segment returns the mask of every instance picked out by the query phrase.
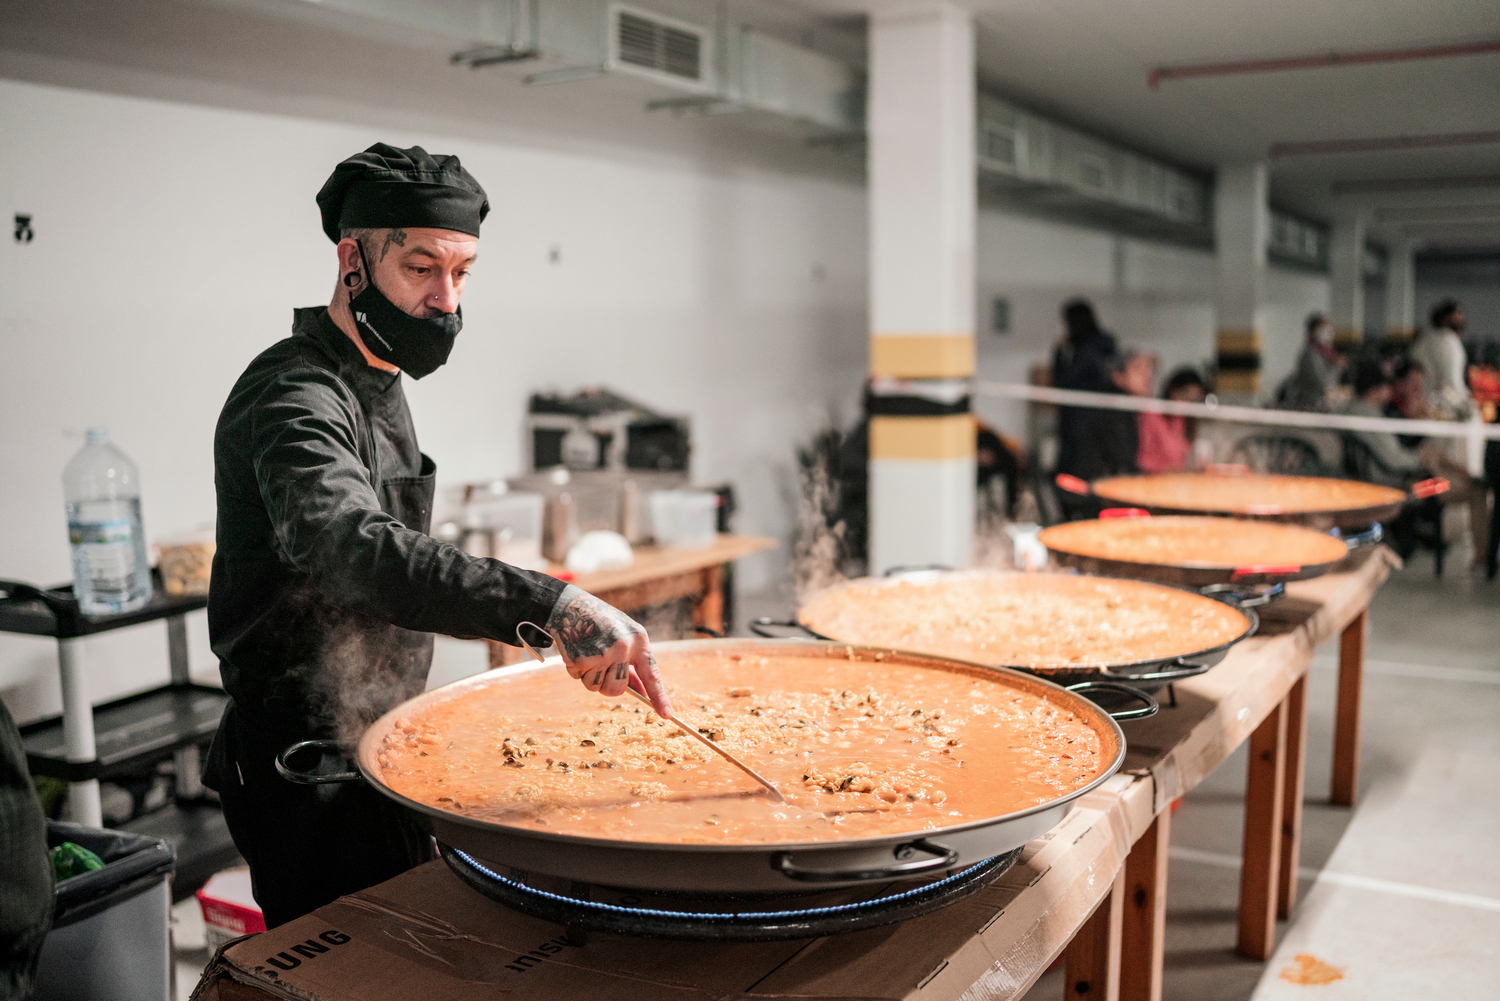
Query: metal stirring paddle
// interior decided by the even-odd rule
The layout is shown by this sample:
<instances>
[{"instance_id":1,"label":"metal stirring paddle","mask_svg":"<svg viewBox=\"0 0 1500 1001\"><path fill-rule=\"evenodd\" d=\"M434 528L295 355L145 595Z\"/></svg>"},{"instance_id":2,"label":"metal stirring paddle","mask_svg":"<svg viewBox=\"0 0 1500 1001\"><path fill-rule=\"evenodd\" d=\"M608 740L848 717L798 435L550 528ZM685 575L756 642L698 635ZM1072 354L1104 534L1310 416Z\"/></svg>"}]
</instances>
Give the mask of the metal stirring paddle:
<instances>
[{"instance_id":1,"label":"metal stirring paddle","mask_svg":"<svg viewBox=\"0 0 1500 1001\"><path fill-rule=\"evenodd\" d=\"M752 778L766 789L778 803L787 803L785 797L776 786L727 750L674 713L663 718L677 726L690 736L699 741ZM517 637L525 649L539 662L544 662L543 658L517 629ZM656 711L650 700L641 692L628 685L626 691ZM529 626L550 639L549 633L532 623L525 622L520 625Z\"/></svg>"}]
</instances>

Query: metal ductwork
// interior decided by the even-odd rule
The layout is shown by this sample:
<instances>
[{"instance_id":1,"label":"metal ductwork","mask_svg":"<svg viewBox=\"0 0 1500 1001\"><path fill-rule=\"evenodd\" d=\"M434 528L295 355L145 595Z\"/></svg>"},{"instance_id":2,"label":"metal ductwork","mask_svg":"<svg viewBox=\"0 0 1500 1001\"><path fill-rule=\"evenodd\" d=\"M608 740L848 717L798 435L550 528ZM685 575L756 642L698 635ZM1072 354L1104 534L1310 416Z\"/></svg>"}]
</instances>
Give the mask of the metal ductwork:
<instances>
[{"instance_id":1,"label":"metal ductwork","mask_svg":"<svg viewBox=\"0 0 1500 1001\"><path fill-rule=\"evenodd\" d=\"M1115 221L1132 219L1164 230L1203 235L1208 232L1211 190L1207 182L1185 172L1064 125L1057 124L993 96L978 95L976 149L981 178L1021 200L1105 217Z\"/></svg>"},{"instance_id":2,"label":"metal ductwork","mask_svg":"<svg viewBox=\"0 0 1500 1001\"><path fill-rule=\"evenodd\" d=\"M1327 227L1272 208L1270 212L1270 231L1267 250L1268 259L1277 263L1326 273L1329 266L1329 236Z\"/></svg>"},{"instance_id":3,"label":"metal ductwork","mask_svg":"<svg viewBox=\"0 0 1500 1001\"><path fill-rule=\"evenodd\" d=\"M603 77L634 80L649 109L690 115L756 112L818 131L859 132L864 126L864 79L860 70L806 47L786 42L754 27L727 23L699 24L657 12L645 4L599 0L209 0L407 46L447 52L456 66L516 73L529 85L558 84Z\"/></svg>"}]
</instances>

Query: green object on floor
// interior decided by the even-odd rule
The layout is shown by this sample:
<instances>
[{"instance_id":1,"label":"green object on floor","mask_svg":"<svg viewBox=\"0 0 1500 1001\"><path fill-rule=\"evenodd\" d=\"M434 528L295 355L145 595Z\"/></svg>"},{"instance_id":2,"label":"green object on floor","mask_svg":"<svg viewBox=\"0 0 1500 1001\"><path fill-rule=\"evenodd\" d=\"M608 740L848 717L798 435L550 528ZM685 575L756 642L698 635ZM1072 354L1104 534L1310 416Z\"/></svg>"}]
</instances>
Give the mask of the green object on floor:
<instances>
[{"instance_id":1,"label":"green object on floor","mask_svg":"<svg viewBox=\"0 0 1500 1001\"><path fill-rule=\"evenodd\" d=\"M74 876L104 868L105 864L97 854L72 842L65 842L52 850L51 855L55 876L58 881Z\"/></svg>"}]
</instances>

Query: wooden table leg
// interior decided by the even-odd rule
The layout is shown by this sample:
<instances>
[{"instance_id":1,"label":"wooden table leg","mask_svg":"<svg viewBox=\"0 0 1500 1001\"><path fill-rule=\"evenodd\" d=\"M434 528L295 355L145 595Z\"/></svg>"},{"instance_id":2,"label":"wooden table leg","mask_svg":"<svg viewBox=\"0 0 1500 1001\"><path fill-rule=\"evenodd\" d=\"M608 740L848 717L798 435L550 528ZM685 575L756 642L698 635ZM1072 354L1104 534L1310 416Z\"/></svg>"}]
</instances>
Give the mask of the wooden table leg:
<instances>
[{"instance_id":1,"label":"wooden table leg","mask_svg":"<svg viewBox=\"0 0 1500 1001\"><path fill-rule=\"evenodd\" d=\"M723 576L723 568L719 564L705 568L702 572L702 590L694 610L693 624L723 634L727 632L727 625L724 621Z\"/></svg>"},{"instance_id":2,"label":"wooden table leg","mask_svg":"<svg viewBox=\"0 0 1500 1001\"><path fill-rule=\"evenodd\" d=\"M1065 998L1087 997L1092 1001L1118 1001L1121 954L1125 873L1122 868L1109 892L1082 927L1077 931L1065 951Z\"/></svg>"},{"instance_id":3,"label":"wooden table leg","mask_svg":"<svg viewBox=\"0 0 1500 1001\"><path fill-rule=\"evenodd\" d=\"M1286 739L1277 902L1277 918L1289 919L1296 906L1305 774L1306 706L1307 675L1304 674L1291 688L1286 699L1287 712Z\"/></svg>"},{"instance_id":4,"label":"wooden table leg","mask_svg":"<svg viewBox=\"0 0 1500 1001\"><path fill-rule=\"evenodd\" d=\"M1243 860L1240 897L1237 954L1260 961L1268 960L1274 948L1284 782L1288 700L1283 700L1254 731L1250 740L1245 809Z\"/></svg>"},{"instance_id":5,"label":"wooden table leg","mask_svg":"<svg viewBox=\"0 0 1500 1001\"><path fill-rule=\"evenodd\" d=\"M1171 811L1170 807L1158 815L1133 847L1127 859L1125 869L1120 996L1121 1001L1161 1001L1162 991L1168 855Z\"/></svg>"},{"instance_id":6,"label":"wooden table leg","mask_svg":"<svg viewBox=\"0 0 1500 1001\"><path fill-rule=\"evenodd\" d=\"M1330 799L1334 805L1354 806L1357 796L1361 711L1361 701L1367 617L1367 611L1361 611L1346 627L1341 635L1338 689L1334 741L1332 778Z\"/></svg>"}]
</instances>

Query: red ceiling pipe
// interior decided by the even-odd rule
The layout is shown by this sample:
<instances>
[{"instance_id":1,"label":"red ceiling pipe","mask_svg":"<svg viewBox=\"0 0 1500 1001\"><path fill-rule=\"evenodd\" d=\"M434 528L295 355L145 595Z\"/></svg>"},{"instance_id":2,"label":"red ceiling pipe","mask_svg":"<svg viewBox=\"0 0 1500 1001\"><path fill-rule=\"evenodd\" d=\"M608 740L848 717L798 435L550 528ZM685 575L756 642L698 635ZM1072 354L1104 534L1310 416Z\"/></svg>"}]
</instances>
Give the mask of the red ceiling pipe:
<instances>
[{"instance_id":1,"label":"red ceiling pipe","mask_svg":"<svg viewBox=\"0 0 1500 1001\"><path fill-rule=\"evenodd\" d=\"M1156 89L1163 80L1296 70L1468 56L1500 52L1500 40L1464 44L1352 53L1331 52L1317 55L1286 58L1158 67L1151 70L1148 76L1149 87Z\"/></svg>"}]
</instances>

